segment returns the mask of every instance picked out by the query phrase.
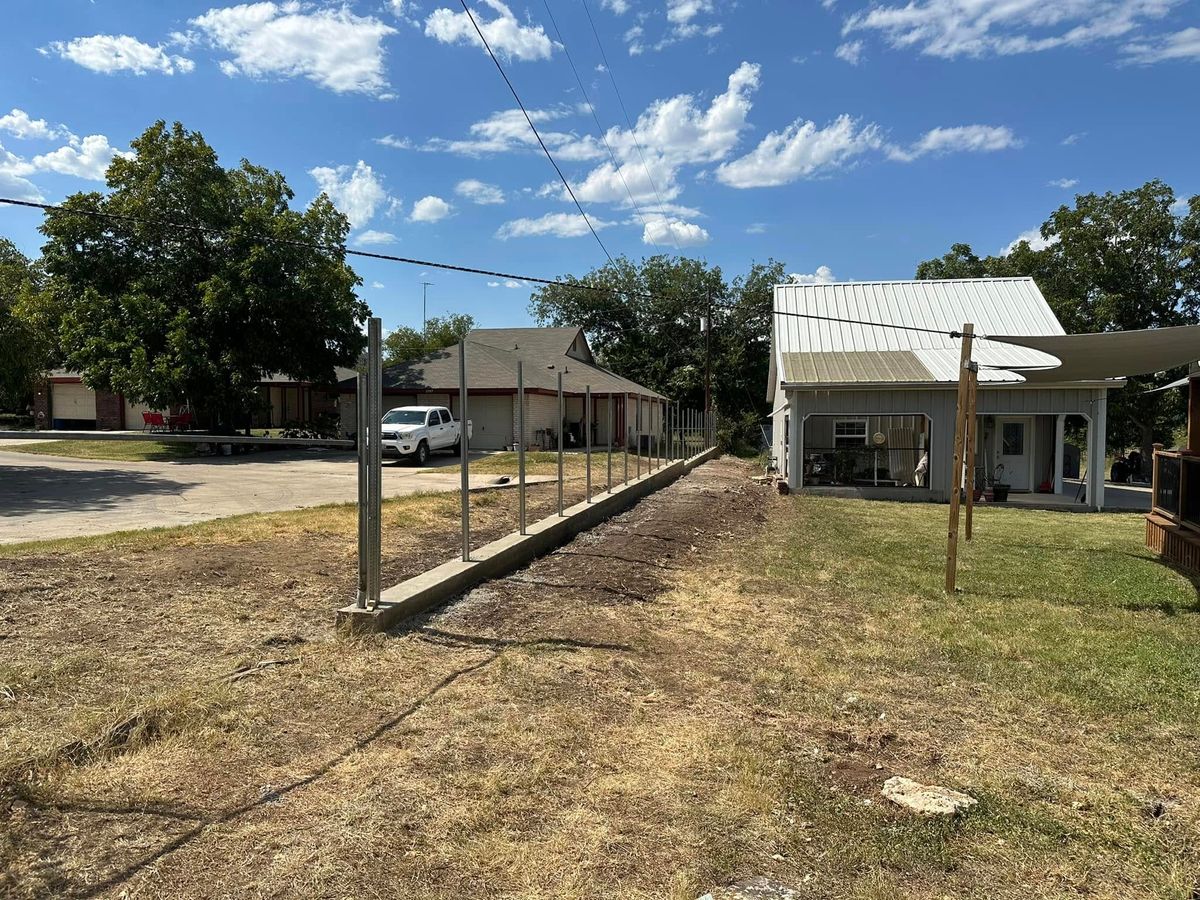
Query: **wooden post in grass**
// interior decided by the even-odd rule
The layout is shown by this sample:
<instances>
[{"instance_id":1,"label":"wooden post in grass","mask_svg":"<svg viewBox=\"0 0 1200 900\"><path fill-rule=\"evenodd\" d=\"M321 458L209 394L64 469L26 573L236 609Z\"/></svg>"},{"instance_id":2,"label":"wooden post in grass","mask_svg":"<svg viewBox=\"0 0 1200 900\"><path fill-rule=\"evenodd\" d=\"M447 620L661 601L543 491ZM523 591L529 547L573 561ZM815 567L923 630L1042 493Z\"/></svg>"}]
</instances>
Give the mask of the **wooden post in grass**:
<instances>
[{"instance_id":1,"label":"wooden post in grass","mask_svg":"<svg viewBox=\"0 0 1200 900\"><path fill-rule=\"evenodd\" d=\"M965 424L966 493L965 534L966 541L971 542L973 535L973 516L975 481L975 462L977 450L976 408L977 404L978 372L978 363L971 361L968 365L968 398Z\"/></svg>"},{"instance_id":2,"label":"wooden post in grass","mask_svg":"<svg viewBox=\"0 0 1200 900\"><path fill-rule=\"evenodd\" d=\"M973 330L973 324L965 323L962 330L959 376L956 407L954 453L950 484L950 508L945 588L947 593L955 592L959 526L964 456L965 414L968 397L969 368Z\"/></svg>"}]
</instances>

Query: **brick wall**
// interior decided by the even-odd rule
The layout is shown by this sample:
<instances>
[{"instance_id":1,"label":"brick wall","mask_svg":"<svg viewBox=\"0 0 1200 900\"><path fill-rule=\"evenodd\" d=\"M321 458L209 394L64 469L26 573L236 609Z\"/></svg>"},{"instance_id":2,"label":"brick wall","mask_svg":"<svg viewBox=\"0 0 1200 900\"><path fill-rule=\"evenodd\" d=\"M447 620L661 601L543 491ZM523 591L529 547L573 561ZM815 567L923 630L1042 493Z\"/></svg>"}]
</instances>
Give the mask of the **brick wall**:
<instances>
[{"instance_id":1,"label":"brick wall","mask_svg":"<svg viewBox=\"0 0 1200 900\"><path fill-rule=\"evenodd\" d=\"M35 429L52 428L50 404L50 383L44 379L37 383L34 392L33 412Z\"/></svg>"},{"instance_id":2,"label":"brick wall","mask_svg":"<svg viewBox=\"0 0 1200 900\"><path fill-rule=\"evenodd\" d=\"M123 399L120 395L97 389L95 393L96 399L96 430L108 431L119 430L123 429Z\"/></svg>"}]
</instances>

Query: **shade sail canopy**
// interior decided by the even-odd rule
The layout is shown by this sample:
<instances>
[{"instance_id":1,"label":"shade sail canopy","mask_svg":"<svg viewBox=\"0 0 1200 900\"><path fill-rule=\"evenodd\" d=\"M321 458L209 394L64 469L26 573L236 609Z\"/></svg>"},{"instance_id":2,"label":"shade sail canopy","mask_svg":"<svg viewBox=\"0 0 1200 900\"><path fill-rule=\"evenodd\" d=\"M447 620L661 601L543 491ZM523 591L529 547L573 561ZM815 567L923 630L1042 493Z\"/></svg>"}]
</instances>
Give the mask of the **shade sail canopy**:
<instances>
[{"instance_id":1,"label":"shade sail canopy","mask_svg":"<svg viewBox=\"0 0 1200 900\"><path fill-rule=\"evenodd\" d=\"M1194 325L1131 331L1084 334L1030 336L1010 336L988 335L989 340L1030 348L1046 353L1060 360L1060 366L1051 368L1026 368L1015 366L1007 367L1021 373L1029 383L1092 381L1161 372L1200 360L1200 326Z\"/></svg>"}]
</instances>

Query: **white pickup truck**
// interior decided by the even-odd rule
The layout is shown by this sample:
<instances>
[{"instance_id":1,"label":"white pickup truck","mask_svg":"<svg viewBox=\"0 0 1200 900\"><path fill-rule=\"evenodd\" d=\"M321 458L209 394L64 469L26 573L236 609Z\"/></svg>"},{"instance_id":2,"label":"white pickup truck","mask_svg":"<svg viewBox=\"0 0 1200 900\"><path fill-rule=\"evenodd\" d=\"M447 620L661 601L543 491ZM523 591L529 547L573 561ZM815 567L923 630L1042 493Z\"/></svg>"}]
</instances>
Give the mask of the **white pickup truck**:
<instances>
[{"instance_id":1,"label":"white pickup truck","mask_svg":"<svg viewBox=\"0 0 1200 900\"><path fill-rule=\"evenodd\" d=\"M425 406L408 406L391 409L382 417L382 434L381 449L384 457L401 459L410 458L422 466L427 463L430 453L441 450L460 451L460 424L445 407ZM469 419L467 425L468 441L472 435L471 424Z\"/></svg>"}]
</instances>

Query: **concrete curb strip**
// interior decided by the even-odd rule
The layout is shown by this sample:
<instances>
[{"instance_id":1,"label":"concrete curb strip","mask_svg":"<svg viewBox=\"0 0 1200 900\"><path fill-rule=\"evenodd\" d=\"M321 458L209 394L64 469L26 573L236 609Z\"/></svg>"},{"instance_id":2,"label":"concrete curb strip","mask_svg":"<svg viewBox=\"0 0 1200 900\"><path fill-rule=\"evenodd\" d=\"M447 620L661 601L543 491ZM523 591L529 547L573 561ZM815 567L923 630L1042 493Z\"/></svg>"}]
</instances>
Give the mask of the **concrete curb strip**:
<instances>
[{"instance_id":1,"label":"concrete curb strip","mask_svg":"<svg viewBox=\"0 0 1200 900\"><path fill-rule=\"evenodd\" d=\"M336 624L339 631L354 634L385 631L396 623L445 602L484 581L505 575L569 541L576 535L627 509L643 498L668 485L697 466L719 456L719 451L714 448L686 460L680 460L594 497L591 503L582 502L566 509L563 516L552 515L528 526L526 535L515 532L471 551L471 562L454 559L381 592L380 605L373 610L359 608L354 603L337 611Z\"/></svg>"}]
</instances>

